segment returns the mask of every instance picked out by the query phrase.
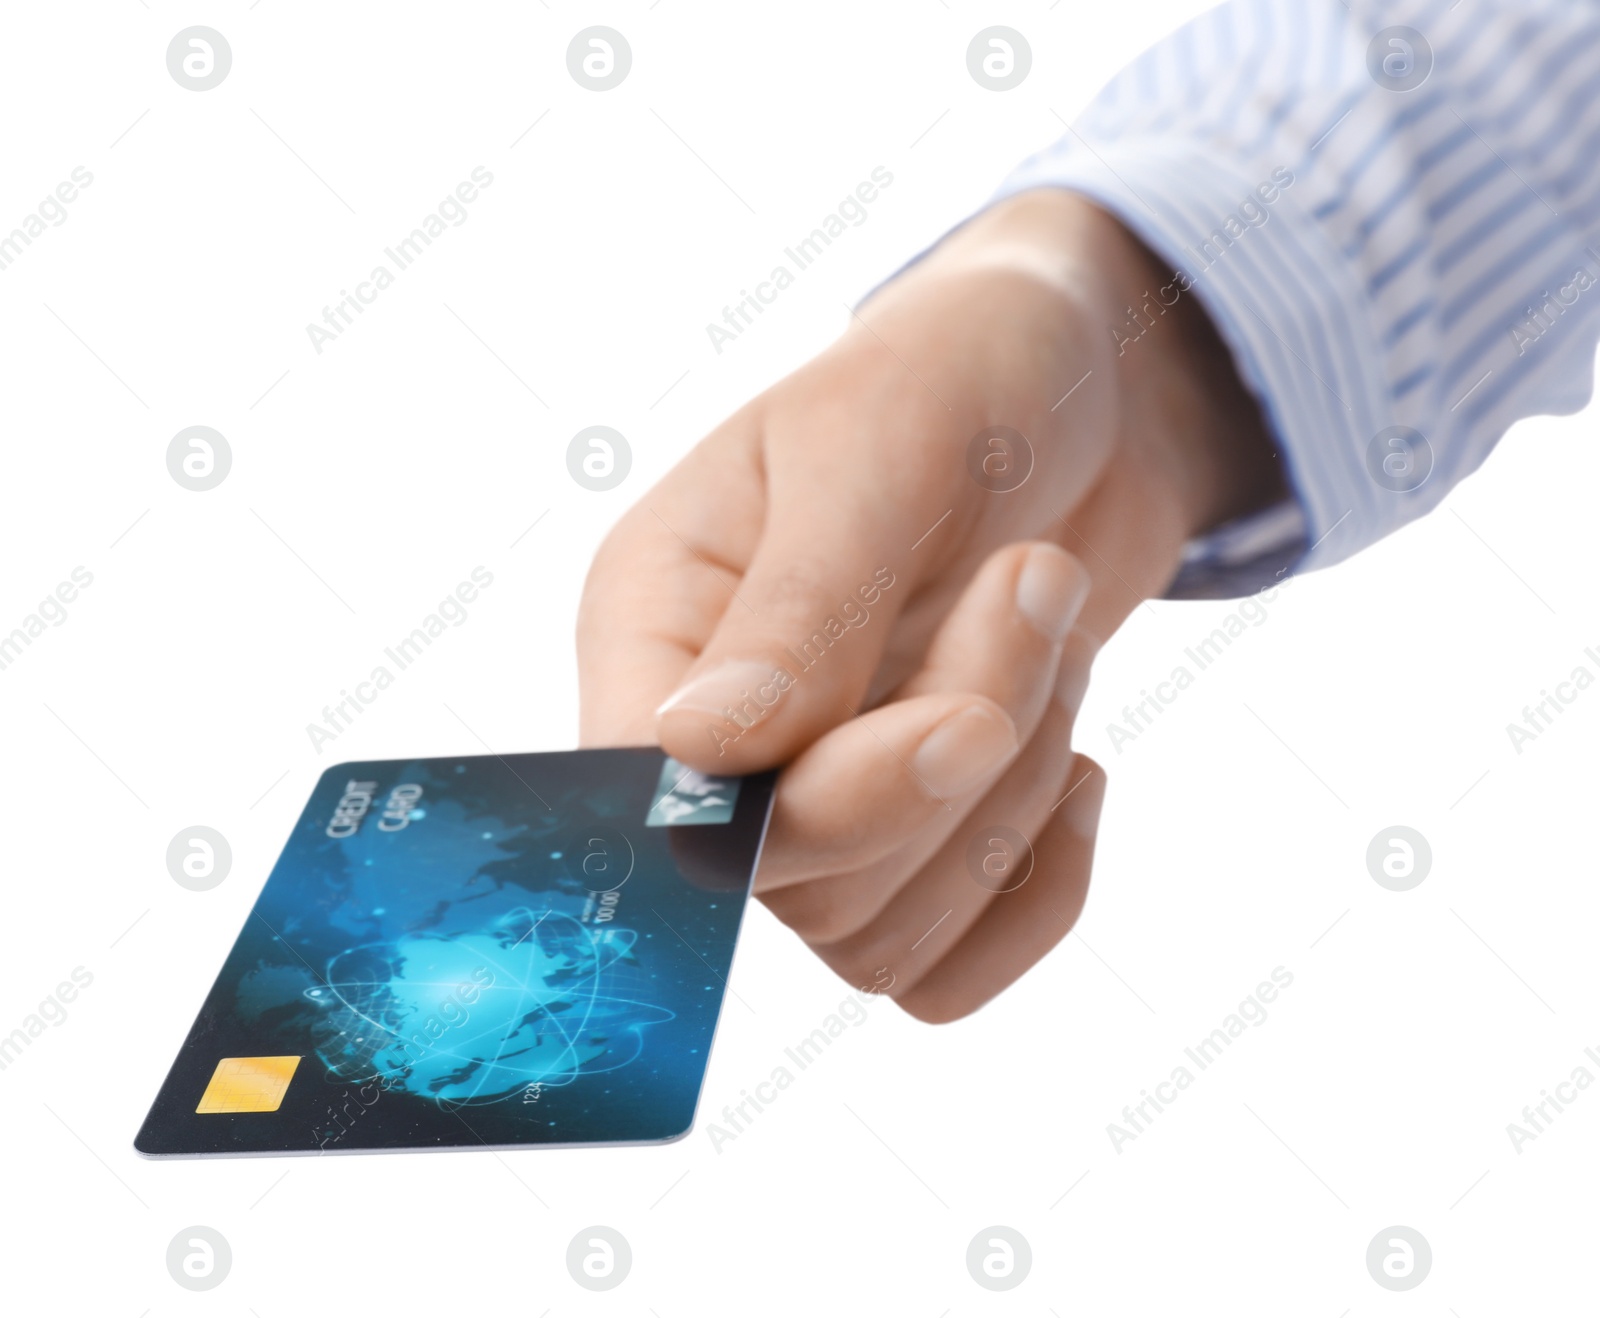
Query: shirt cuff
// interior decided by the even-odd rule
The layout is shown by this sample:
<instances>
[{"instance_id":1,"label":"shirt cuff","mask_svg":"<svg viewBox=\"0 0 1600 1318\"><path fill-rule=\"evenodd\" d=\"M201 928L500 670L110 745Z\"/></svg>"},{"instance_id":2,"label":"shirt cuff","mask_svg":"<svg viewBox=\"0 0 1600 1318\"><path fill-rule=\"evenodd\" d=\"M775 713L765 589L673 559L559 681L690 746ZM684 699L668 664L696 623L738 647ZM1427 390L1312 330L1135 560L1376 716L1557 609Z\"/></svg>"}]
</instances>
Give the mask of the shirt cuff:
<instances>
[{"instance_id":1,"label":"shirt cuff","mask_svg":"<svg viewBox=\"0 0 1600 1318\"><path fill-rule=\"evenodd\" d=\"M1181 296L1197 297L1231 353L1242 381L1258 402L1282 457L1295 502L1228 524L1191 543L1168 596L1174 598L1218 598L1250 593L1289 574L1338 563L1423 510L1403 506L1408 498L1435 503L1442 490L1397 491L1369 474L1369 449L1388 424L1389 392L1380 374L1382 354L1358 277L1313 219L1294 206L1292 170L1281 166L1254 180L1190 140L1123 140L1094 149L1069 139L1025 163L1004 182L989 204L1037 187L1061 187L1084 194L1117 218L1174 270L1172 281L1158 289L1129 289L1129 319L1111 330L1124 353L1148 350L1137 340ZM1375 458L1406 461L1391 441Z\"/></svg>"},{"instance_id":2,"label":"shirt cuff","mask_svg":"<svg viewBox=\"0 0 1600 1318\"><path fill-rule=\"evenodd\" d=\"M1308 545L1304 511L1298 502L1285 501L1270 508L1227 523L1186 544L1179 570L1163 595L1170 599L1226 599L1243 597L1283 582L1303 559Z\"/></svg>"}]
</instances>

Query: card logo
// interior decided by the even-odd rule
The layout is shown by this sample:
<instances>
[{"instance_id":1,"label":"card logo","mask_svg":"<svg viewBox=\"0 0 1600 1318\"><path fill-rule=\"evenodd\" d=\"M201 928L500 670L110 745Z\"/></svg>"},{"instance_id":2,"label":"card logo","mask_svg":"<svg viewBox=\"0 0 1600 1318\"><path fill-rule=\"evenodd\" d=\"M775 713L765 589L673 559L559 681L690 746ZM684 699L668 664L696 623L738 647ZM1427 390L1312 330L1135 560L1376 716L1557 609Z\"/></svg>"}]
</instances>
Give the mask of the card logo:
<instances>
[{"instance_id":1,"label":"card logo","mask_svg":"<svg viewBox=\"0 0 1600 1318\"><path fill-rule=\"evenodd\" d=\"M702 774L668 756L659 777L653 803L645 821L647 827L661 827L727 823L732 820L740 788L740 778Z\"/></svg>"}]
</instances>

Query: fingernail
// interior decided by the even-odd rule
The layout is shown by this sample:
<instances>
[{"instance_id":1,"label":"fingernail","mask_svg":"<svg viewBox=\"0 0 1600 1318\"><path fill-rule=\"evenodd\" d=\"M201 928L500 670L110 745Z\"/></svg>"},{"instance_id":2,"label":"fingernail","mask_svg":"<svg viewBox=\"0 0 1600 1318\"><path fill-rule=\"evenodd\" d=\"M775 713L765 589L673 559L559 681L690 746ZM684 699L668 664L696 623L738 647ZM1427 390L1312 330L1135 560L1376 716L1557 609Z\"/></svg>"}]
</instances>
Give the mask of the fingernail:
<instances>
[{"instance_id":1,"label":"fingernail","mask_svg":"<svg viewBox=\"0 0 1600 1318\"><path fill-rule=\"evenodd\" d=\"M1074 766L1074 773L1069 790L1059 807L1059 815L1068 828L1081 839L1092 840L1097 833L1105 790L1105 776L1102 770L1084 765L1080 759Z\"/></svg>"},{"instance_id":2,"label":"fingernail","mask_svg":"<svg viewBox=\"0 0 1600 1318\"><path fill-rule=\"evenodd\" d=\"M737 709L754 699L762 709L774 702L765 698L773 694L774 665L753 661L728 661L686 682L656 709L657 717L670 712L696 712L720 716L730 707Z\"/></svg>"},{"instance_id":3,"label":"fingernail","mask_svg":"<svg viewBox=\"0 0 1600 1318\"><path fill-rule=\"evenodd\" d=\"M992 778L1017 751L1018 743L1014 724L1004 714L982 706L971 706L947 719L924 738L911 759L912 770L930 792L940 798L958 796Z\"/></svg>"},{"instance_id":4,"label":"fingernail","mask_svg":"<svg viewBox=\"0 0 1600 1318\"><path fill-rule=\"evenodd\" d=\"M1089 584L1087 574L1058 551L1041 547L1030 551L1016 582L1016 607L1040 632L1053 642L1060 641L1070 631L1087 595Z\"/></svg>"}]
</instances>

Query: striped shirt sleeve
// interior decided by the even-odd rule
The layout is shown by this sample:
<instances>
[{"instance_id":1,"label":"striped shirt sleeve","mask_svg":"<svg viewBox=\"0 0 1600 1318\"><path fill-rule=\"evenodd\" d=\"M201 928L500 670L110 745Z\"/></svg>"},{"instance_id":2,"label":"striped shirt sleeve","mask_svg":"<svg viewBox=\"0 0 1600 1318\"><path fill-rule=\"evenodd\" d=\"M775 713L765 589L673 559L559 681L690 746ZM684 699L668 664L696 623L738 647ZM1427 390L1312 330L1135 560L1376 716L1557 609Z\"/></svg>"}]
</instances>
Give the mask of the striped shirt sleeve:
<instances>
[{"instance_id":1,"label":"striped shirt sleeve","mask_svg":"<svg viewBox=\"0 0 1600 1318\"><path fill-rule=\"evenodd\" d=\"M1083 192L1113 213L1174 269L1174 283L1135 299L1115 336L1128 352L1168 299L1194 295L1209 313L1264 414L1287 466L1294 502L1227 526L1189 546L1173 597L1245 594L1284 573L1332 565L1436 506L1520 417L1579 411L1590 399L1600 308L1600 3L1569 0L1233 0L1175 32L1114 79L1058 143L1019 166L997 197L1051 185Z\"/></svg>"}]
</instances>

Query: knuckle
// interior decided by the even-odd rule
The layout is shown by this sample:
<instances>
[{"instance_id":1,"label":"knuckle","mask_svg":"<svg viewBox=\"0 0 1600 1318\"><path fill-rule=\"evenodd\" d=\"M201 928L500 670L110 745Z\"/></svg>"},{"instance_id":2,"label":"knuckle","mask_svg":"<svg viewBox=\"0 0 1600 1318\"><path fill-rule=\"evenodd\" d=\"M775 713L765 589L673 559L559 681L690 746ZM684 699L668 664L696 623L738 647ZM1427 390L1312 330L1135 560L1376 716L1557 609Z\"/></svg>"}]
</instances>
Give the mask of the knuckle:
<instances>
[{"instance_id":1,"label":"knuckle","mask_svg":"<svg viewBox=\"0 0 1600 1318\"><path fill-rule=\"evenodd\" d=\"M916 1019L927 1024L948 1024L969 1015L982 1004L978 997L958 983L940 983L921 985L896 999L901 1009Z\"/></svg>"},{"instance_id":2,"label":"knuckle","mask_svg":"<svg viewBox=\"0 0 1600 1318\"><path fill-rule=\"evenodd\" d=\"M854 983L869 983L884 970L895 971L895 960L902 962L898 974L904 975L905 948L902 931L877 918L879 905L875 903L871 912L857 912L856 928L831 943L822 943L816 950L836 973Z\"/></svg>"},{"instance_id":3,"label":"knuckle","mask_svg":"<svg viewBox=\"0 0 1600 1318\"><path fill-rule=\"evenodd\" d=\"M789 561L777 567L764 577L759 592L763 613L770 612L779 626L817 621L812 616L831 595L826 576L816 565L803 561Z\"/></svg>"},{"instance_id":4,"label":"knuckle","mask_svg":"<svg viewBox=\"0 0 1600 1318\"><path fill-rule=\"evenodd\" d=\"M763 899L778 918L797 933L806 943L821 952L831 945L854 937L871 921L876 912L874 905L863 898L834 892L816 891L827 884L827 880L817 880L766 894Z\"/></svg>"}]
</instances>

